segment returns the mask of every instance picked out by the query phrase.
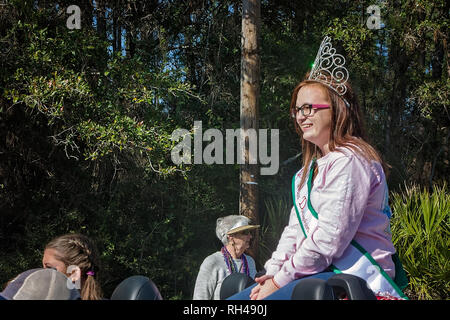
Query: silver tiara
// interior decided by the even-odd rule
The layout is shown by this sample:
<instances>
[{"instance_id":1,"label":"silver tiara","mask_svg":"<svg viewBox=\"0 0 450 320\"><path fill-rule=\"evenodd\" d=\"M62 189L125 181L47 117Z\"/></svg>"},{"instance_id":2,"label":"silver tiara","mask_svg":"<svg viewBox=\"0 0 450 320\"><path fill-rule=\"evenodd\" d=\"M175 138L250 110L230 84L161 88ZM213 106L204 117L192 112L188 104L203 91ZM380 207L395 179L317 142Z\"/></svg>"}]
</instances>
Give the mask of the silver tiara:
<instances>
[{"instance_id":1,"label":"silver tiara","mask_svg":"<svg viewBox=\"0 0 450 320\"><path fill-rule=\"evenodd\" d=\"M326 35L320 46L311 71L308 80L318 81L326 85L335 91L344 101L347 107L351 106L343 96L347 91L346 83L349 77L348 70L344 67L345 59L342 55L336 53L336 49L332 47L331 38Z\"/></svg>"}]
</instances>

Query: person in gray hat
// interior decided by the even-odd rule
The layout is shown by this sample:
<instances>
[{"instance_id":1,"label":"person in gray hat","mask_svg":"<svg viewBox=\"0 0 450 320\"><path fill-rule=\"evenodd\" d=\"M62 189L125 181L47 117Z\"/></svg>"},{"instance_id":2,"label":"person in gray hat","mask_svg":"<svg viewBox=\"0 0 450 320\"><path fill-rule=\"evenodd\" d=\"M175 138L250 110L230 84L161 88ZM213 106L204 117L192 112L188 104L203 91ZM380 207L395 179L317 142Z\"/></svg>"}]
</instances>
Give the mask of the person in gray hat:
<instances>
[{"instance_id":1,"label":"person in gray hat","mask_svg":"<svg viewBox=\"0 0 450 320\"><path fill-rule=\"evenodd\" d=\"M9 282L5 289L0 294L0 299L9 300L80 300L81 298L79 292L72 284L72 283L68 277L54 269L49 269L38 268L25 271Z\"/></svg>"},{"instance_id":2,"label":"person in gray hat","mask_svg":"<svg viewBox=\"0 0 450 320\"><path fill-rule=\"evenodd\" d=\"M218 238L223 244L221 250L206 257L201 266L196 280L193 297L194 300L220 300L220 290L222 282L226 277L232 273L237 272L245 273L253 279L256 274L256 268L254 259L250 256L243 253L249 248L252 237L251 231L259 227L259 225L252 225L249 218L242 215L231 215L219 218L216 220L216 234Z\"/></svg>"}]
</instances>

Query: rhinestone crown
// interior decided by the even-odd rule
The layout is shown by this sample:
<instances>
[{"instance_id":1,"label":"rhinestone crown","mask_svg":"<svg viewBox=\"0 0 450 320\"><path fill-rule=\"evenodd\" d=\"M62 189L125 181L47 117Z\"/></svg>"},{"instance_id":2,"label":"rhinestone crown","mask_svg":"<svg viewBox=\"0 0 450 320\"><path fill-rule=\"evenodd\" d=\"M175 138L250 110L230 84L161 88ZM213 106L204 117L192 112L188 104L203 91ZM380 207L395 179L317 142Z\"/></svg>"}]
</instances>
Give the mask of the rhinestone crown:
<instances>
[{"instance_id":1,"label":"rhinestone crown","mask_svg":"<svg viewBox=\"0 0 450 320\"><path fill-rule=\"evenodd\" d=\"M325 36L320 46L311 71L309 75L308 80L318 81L326 85L335 91L344 101L347 107L350 106L348 102L344 97L344 96L347 91L346 83L349 77L348 71L345 67L345 57L336 53L336 49L331 45L331 37Z\"/></svg>"}]
</instances>

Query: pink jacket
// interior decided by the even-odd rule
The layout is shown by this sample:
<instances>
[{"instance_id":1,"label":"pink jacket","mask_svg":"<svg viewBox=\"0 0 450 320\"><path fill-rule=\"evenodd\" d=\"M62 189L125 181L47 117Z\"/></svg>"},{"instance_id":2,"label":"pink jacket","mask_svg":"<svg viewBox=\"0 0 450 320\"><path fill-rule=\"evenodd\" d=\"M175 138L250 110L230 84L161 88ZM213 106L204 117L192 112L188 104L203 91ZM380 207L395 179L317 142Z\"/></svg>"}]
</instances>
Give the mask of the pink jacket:
<instances>
[{"instance_id":1,"label":"pink jacket","mask_svg":"<svg viewBox=\"0 0 450 320\"><path fill-rule=\"evenodd\" d=\"M303 234L294 207L291 211L289 222L282 234L276 250L265 264L266 274L273 275L275 282L282 286L298 278L324 271L335 259L340 257L353 239L363 246L387 273L392 279L395 275L395 268L391 256L396 252L391 240L390 221L391 211L388 202L388 190L385 176L381 164L373 161L370 163L346 147L339 150L332 152L317 160L318 172L311 193L311 204L320 217L316 229L310 230L306 239ZM303 167L297 174L302 174Z\"/></svg>"}]
</instances>

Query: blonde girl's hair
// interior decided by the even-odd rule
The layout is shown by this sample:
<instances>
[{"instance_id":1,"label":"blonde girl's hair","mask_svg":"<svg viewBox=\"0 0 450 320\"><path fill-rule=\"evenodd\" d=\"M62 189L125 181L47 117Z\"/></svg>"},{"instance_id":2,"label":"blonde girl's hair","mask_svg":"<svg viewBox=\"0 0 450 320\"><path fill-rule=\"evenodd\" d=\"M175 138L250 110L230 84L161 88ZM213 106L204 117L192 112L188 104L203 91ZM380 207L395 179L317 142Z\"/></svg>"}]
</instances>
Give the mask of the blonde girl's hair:
<instances>
[{"instance_id":1,"label":"blonde girl's hair","mask_svg":"<svg viewBox=\"0 0 450 320\"><path fill-rule=\"evenodd\" d=\"M45 249L54 249L57 253L56 258L64 263L66 267L72 265L79 266L81 273L81 296L82 300L101 300L103 295L101 288L97 279L100 268L99 263L99 257L97 249L93 241L86 236L79 234L65 234L52 240L46 245Z\"/></svg>"},{"instance_id":2,"label":"blonde girl's hair","mask_svg":"<svg viewBox=\"0 0 450 320\"><path fill-rule=\"evenodd\" d=\"M390 166L383 162L377 151L370 144L367 140L364 123L357 98L349 82L346 83L347 91L343 97L348 101L350 107L347 107L344 101L335 90L317 81L308 80L308 73L304 80L297 85L293 91L290 106L290 114L295 116L295 110L298 92L305 86L317 86L323 89L327 93L331 103L331 111L332 113L330 134L328 147L331 153L340 147L347 147L364 158L369 161L373 160L378 162L382 165L386 174L389 167ZM294 116L293 119L296 132L300 136L302 145L303 164L304 170L301 178L300 187L304 184L311 162L313 158L320 158L322 155L320 148L303 138L303 133L298 124Z\"/></svg>"}]
</instances>

